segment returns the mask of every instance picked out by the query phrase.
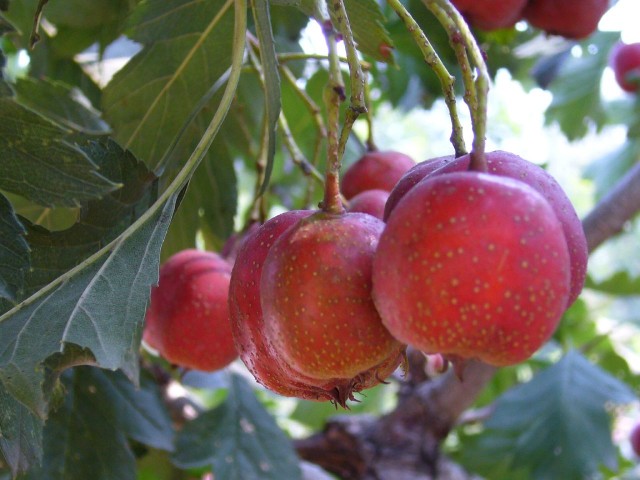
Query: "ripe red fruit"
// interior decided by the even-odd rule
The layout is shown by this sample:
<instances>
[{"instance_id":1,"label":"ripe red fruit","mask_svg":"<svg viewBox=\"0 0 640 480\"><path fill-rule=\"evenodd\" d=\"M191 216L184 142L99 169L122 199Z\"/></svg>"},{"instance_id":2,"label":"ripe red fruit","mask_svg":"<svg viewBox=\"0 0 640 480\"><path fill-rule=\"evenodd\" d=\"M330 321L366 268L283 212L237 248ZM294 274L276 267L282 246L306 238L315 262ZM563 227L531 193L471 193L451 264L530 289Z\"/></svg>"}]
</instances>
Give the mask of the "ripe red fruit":
<instances>
[{"instance_id":1,"label":"ripe red fruit","mask_svg":"<svg viewBox=\"0 0 640 480\"><path fill-rule=\"evenodd\" d=\"M376 189L377 190L368 190L361 192L350 199L348 211L351 212L357 212L369 214L379 219L383 218L386 202L389 196L389 192L388 191Z\"/></svg>"},{"instance_id":2,"label":"ripe red fruit","mask_svg":"<svg viewBox=\"0 0 640 480\"><path fill-rule=\"evenodd\" d=\"M524 18L532 25L550 34L558 35L573 39L579 39L587 37L595 31L600 20L608 8L609 0L530 0L522 13Z\"/></svg>"},{"instance_id":3,"label":"ripe red fruit","mask_svg":"<svg viewBox=\"0 0 640 480\"><path fill-rule=\"evenodd\" d=\"M359 213L333 214L319 212L300 221L280 236L269 252L264 264L261 280L261 303L266 325L266 335L285 361L302 374L334 385L340 403L351 397L353 392L380 382L400 364L404 347L395 340L384 327L371 298L371 261L385 223L369 215Z\"/></svg>"},{"instance_id":4,"label":"ripe red fruit","mask_svg":"<svg viewBox=\"0 0 640 480\"><path fill-rule=\"evenodd\" d=\"M614 71L616 80L622 89L628 92L637 92L640 88L640 43L626 44L620 43L613 48L611 52L610 62L611 66Z\"/></svg>"},{"instance_id":5,"label":"ripe red fruit","mask_svg":"<svg viewBox=\"0 0 640 480\"><path fill-rule=\"evenodd\" d=\"M454 156L450 155L435 158L416 164L403 175L392 189L385 205L385 211L383 217L384 221L388 220L389 215L396 205L405 194L424 178L454 160Z\"/></svg>"},{"instance_id":6,"label":"ripe red fruit","mask_svg":"<svg viewBox=\"0 0 640 480\"><path fill-rule=\"evenodd\" d=\"M259 223L253 222L243 231L235 233L228 237L220 251L221 256L232 264L234 263L239 250L250 235L260 227Z\"/></svg>"},{"instance_id":7,"label":"ripe red fruit","mask_svg":"<svg viewBox=\"0 0 640 480\"><path fill-rule=\"evenodd\" d=\"M636 424L632 431L630 436L630 440L631 446L636 456L640 457L640 423L639 423L637 424Z\"/></svg>"},{"instance_id":8,"label":"ripe red fruit","mask_svg":"<svg viewBox=\"0 0 640 480\"><path fill-rule=\"evenodd\" d=\"M395 208L380 239L373 266L373 298L385 325L396 338L428 354L440 353L449 358L476 358L496 366L515 364L528 358L552 335L566 307L569 293L569 255L560 222L546 200L527 184L508 178L474 172L457 172L446 175L434 175L417 184Z\"/></svg>"},{"instance_id":9,"label":"ripe red fruit","mask_svg":"<svg viewBox=\"0 0 640 480\"><path fill-rule=\"evenodd\" d=\"M349 199L361 192L368 190L378 189L390 191L406 171L416 164L409 156L395 151L371 151L364 155L347 169L342 178L341 190L345 198Z\"/></svg>"},{"instance_id":10,"label":"ripe red fruit","mask_svg":"<svg viewBox=\"0 0 640 480\"><path fill-rule=\"evenodd\" d=\"M501 28L505 28L513 26L520 19L527 0L451 0L456 7L467 19L470 24L484 30L493 30Z\"/></svg>"},{"instance_id":11,"label":"ripe red fruit","mask_svg":"<svg viewBox=\"0 0 640 480\"><path fill-rule=\"evenodd\" d=\"M259 383L278 394L313 400L333 400L332 394L308 382L303 382L300 375L294 372L282 358L266 337L264 319L260 299L260 282L264 261L269 251L275 242L284 232L301 219L308 216L314 212L298 210L284 213L267 221L248 237L238 252L231 278L229 293L229 304L233 337L238 351L242 360Z\"/></svg>"},{"instance_id":12,"label":"ripe red fruit","mask_svg":"<svg viewBox=\"0 0 640 480\"><path fill-rule=\"evenodd\" d=\"M560 221L567 244L571 261L571 289L567 306L571 305L577 298L582 290L585 281L588 257L587 243L581 223L571 202L555 179L544 169L512 153L501 151L495 151L486 153L488 173L512 178L523 182L532 187L546 199ZM456 159L449 157L443 157L418 164L408 172L398 183L391 193L386 205L385 214L385 221L391 215L393 210L403 196L417 183L422 179L430 176L465 171L469 169L470 155L465 155Z\"/></svg>"},{"instance_id":13,"label":"ripe red fruit","mask_svg":"<svg viewBox=\"0 0 640 480\"><path fill-rule=\"evenodd\" d=\"M143 340L171 363L187 368L209 371L221 369L233 361L237 356L232 336L227 303L231 266L217 254L191 249L177 253L164 263L160 269L158 286L152 289L149 308L146 313Z\"/></svg>"}]
</instances>

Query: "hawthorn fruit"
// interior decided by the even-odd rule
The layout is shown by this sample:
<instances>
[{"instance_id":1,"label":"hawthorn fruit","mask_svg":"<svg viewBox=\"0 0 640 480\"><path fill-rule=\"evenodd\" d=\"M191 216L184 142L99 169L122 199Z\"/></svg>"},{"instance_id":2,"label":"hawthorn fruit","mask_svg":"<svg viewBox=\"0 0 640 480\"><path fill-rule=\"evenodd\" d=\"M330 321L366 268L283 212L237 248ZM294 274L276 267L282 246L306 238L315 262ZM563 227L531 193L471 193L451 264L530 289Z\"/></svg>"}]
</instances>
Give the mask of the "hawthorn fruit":
<instances>
[{"instance_id":1,"label":"hawthorn fruit","mask_svg":"<svg viewBox=\"0 0 640 480\"><path fill-rule=\"evenodd\" d=\"M359 193L350 199L348 211L351 212L356 212L365 213L380 219L383 218L386 202L389 196L389 192L388 191L376 189L377 190L367 190Z\"/></svg>"},{"instance_id":2,"label":"hawthorn fruit","mask_svg":"<svg viewBox=\"0 0 640 480\"><path fill-rule=\"evenodd\" d=\"M522 12L527 3L527 0L451 0L455 7L460 11L470 24L482 30L490 31L496 29L512 27L522 16Z\"/></svg>"},{"instance_id":3,"label":"hawthorn fruit","mask_svg":"<svg viewBox=\"0 0 640 480\"><path fill-rule=\"evenodd\" d=\"M616 80L620 87L624 90L631 93L637 92L640 88L640 43L625 44L619 43L612 49L610 59L610 64L614 72Z\"/></svg>"},{"instance_id":4,"label":"hawthorn fruit","mask_svg":"<svg viewBox=\"0 0 640 480\"><path fill-rule=\"evenodd\" d=\"M392 190L395 185L405 172L411 168L415 163L412 158L402 153L394 151L369 151L347 169L342 178L341 187L341 191L346 199L350 199L359 193L368 190L380 189L388 192Z\"/></svg>"},{"instance_id":5,"label":"hawthorn fruit","mask_svg":"<svg viewBox=\"0 0 640 480\"><path fill-rule=\"evenodd\" d=\"M561 223L547 201L534 189L522 182L506 177L466 171L428 177L408 192L389 216L385 230L381 237L373 263L373 299L385 325L394 337L428 354L439 353L452 360L475 358L496 366L512 365L527 359L551 336L567 306L570 288L569 254Z\"/></svg>"},{"instance_id":6,"label":"hawthorn fruit","mask_svg":"<svg viewBox=\"0 0 640 480\"><path fill-rule=\"evenodd\" d=\"M545 198L554 211L562 226L570 257L571 281L571 288L567 307L571 305L577 298L582 290L586 276L588 256L587 244L582 225L571 202L555 179L544 169L512 153L503 151L486 152L486 158L488 166L488 173L495 175L509 177L523 182L533 188ZM443 157L420 163L406 173L391 193L386 205L385 216L385 222L401 198L421 180L430 176L469 170L470 158L468 154L455 159L448 157Z\"/></svg>"},{"instance_id":7,"label":"hawthorn fruit","mask_svg":"<svg viewBox=\"0 0 640 480\"><path fill-rule=\"evenodd\" d=\"M609 0L529 0L523 12L523 17L532 25L550 34L557 35L572 39L580 39L588 37L596 30L600 20L608 8Z\"/></svg>"},{"instance_id":8,"label":"hawthorn fruit","mask_svg":"<svg viewBox=\"0 0 640 480\"><path fill-rule=\"evenodd\" d=\"M143 338L146 343L168 361L181 367L206 371L212 371L222 369L234 360L237 355L232 336L228 308L228 293L231 270L231 265L215 253L190 249L179 252L168 259L160 268L158 285L152 289L149 308L146 313Z\"/></svg>"},{"instance_id":9,"label":"hawthorn fruit","mask_svg":"<svg viewBox=\"0 0 640 480\"><path fill-rule=\"evenodd\" d=\"M332 394L314 385L292 370L265 336L265 326L260 297L260 280L265 259L269 251L275 242L284 232L301 219L310 215L313 211L294 210L279 215L269 220L249 235L238 252L231 277L229 293L229 305L233 338L241 359L258 382L270 390L282 395L314 400L333 400Z\"/></svg>"},{"instance_id":10,"label":"hawthorn fruit","mask_svg":"<svg viewBox=\"0 0 640 480\"><path fill-rule=\"evenodd\" d=\"M639 424L638 422L632 430L630 437L630 441L632 449L636 456L640 457L640 422Z\"/></svg>"},{"instance_id":11,"label":"hawthorn fruit","mask_svg":"<svg viewBox=\"0 0 640 480\"><path fill-rule=\"evenodd\" d=\"M305 376L316 379L317 385L332 386L336 402L342 404L356 392L382 382L400 363L403 358L404 346L394 339L384 327L371 298L371 277L372 259L385 223L369 215L360 213L337 214L318 212L299 221L278 238L265 258L260 284L262 309L266 328L264 334L287 364Z\"/></svg>"}]
</instances>

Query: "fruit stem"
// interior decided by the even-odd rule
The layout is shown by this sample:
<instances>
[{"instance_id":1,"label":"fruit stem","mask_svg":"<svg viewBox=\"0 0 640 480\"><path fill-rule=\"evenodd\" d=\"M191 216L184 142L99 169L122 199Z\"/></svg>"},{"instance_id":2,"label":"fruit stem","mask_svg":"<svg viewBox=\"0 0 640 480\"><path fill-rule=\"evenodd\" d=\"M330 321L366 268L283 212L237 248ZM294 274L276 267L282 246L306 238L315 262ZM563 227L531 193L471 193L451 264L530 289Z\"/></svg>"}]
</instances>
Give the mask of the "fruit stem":
<instances>
[{"instance_id":1,"label":"fruit stem","mask_svg":"<svg viewBox=\"0 0 640 480\"><path fill-rule=\"evenodd\" d=\"M328 48L329 70L329 80L325 89L324 98L327 109L328 123L327 144L327 161L325 183L324 198L320 206L324 212L339 214L345 212L341 201L339 175L341 164L341 158L339 152L339 140L338 136L340 108L341 102L345 100L345 87L342 77L337 51L336 33L330 21L323 23L323 28Z\"/></svg>"},{"instance_id":2,"label":"fruit stem","mask_svg":"<svg viewBox=\"0 0 640 480\"><path fill-rule=\"evenodd\" d=\"M324 183L324 178L320 172L309 162L298 146L292 134L285 116L282 111L279 117L279 124L282 134L284 144L291 156L293 163L299 167L305 176L312 178L322 184Z\"/></svg>"},{"instance_id":3,"label":"fruit stem","mask_svg":"<svg viewBox=\"0 0 640 480\"><path fill-rule=\"evenodd\" d=\"M326 55L322 54L318 54L297 52L287 52L283 53L280 53L277 55L280 66L290 61L303 60L303 61L310 60L325 60L327 59ZM371 64L363 60L359 60L360 67L365 71L371 70ZM348 63L348 58L343 56L339 56L338 58L340 62L344 63Z\"/></svg>"},{"instance_id":4,"label":"fruit stem","mask_svg":"<svg viewBox=\"0 0 640 480\"><path fill-rule=\"evenodd\" d=\"M474 137L472 146L470 168L472 170L484 172L488 170L485 155L486 120L487 116L487 99L489 87L489 74L483 54L464 19L449 0L422 0L425 5L445 28L448 34L451 45L455 52L461 69L465 88L465 100L469 107ZM469 57L473 64L469 61Z\"/></svg>"},{"instance_id":5,"label":"fruit stem","mask_svg":"<svg viewBox=\"0 0 640 480\"><path fill-rule=\"evenodd\" d=\"M449 72L421 28L401 2L400 0L387 0L388 5L392 8L404 23L407 30L413 37L416 44L423 55L425 62L434 72L438 78L444 95L444 99L450 115L452 127L452 133L450 139L455 151L455 156L458 157L467 153L463 135L463 129L458 114L454 87L455 79Z\"/></svg>"},{"instance_id":6,"label":"fruit stem","mask_svg":"<svg viewBox=\"0 0 640 480\"><path fill-rule=\"evenodd\" d=\"M356 48L355 43L343 0L332 0L328 2L332 17L335 27L342 37L345 46L350 74L351 92L349 109L355 112L355 117L362 113L366 113L365 94L365 79Z\"/></svg>"},{"instance_id":7,"label":"fruit stem","mask_svg":"<svg viewBox=\"0 0 640 480\"><path fill-rule=\"evenodd\" d=\"M378 150L374 140L373 115L371 105L370 86L369 82L365 82L365 88L364 92L365 96L366 114L366 119L368 131L366 142L366 148L368 152L372 152Z\"/></svg>"}]
</instances>

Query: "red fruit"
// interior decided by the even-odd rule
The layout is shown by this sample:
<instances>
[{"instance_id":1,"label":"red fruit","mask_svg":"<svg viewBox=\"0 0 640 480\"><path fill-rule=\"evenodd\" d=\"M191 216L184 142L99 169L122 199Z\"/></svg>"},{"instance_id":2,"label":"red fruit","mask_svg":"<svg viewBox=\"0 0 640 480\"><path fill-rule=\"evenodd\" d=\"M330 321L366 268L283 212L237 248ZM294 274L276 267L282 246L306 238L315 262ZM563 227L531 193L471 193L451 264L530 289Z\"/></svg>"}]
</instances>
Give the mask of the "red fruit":
<instances>
[{"instance_id":1,"label":"red fruit","mask_svg":"<svg viewBox=\"0 0 640 480\"><path fill-rule=\"evenodd\" d=\"M622 89L628 92L637 92L640 88L640 43L626 44L620 43L613 48L611 53L610 62L611 66L614 71L616 80Z\"/></svg>"},{"instance_id":2,"label":"red fruit","mask_svg":"<svg viewBox=\"0 0 640 480\"><path fill-rule=\"evenodd\" d=\"M600 20L608 8L609 0L530 0L522 13L524 18L532 25L550 34L558 35L573 39L581 39L589 36L596 30Z\"/></svg>"},{"instance_id":3,"label":"red fruit","mask_svg":"<svg viewBox=\"0 0 640 480\"><path fill-rule=\"evenodd\" d=\"M449 155L435 158L416 164L403 175L398 181L393 189L392 189L385 205L385 210L383 218L386 221L400 199L412 188L424 178L440 168L454 160L453 156Z\"/></svg>"},{"instance_id":4,"label":"red fruit","mask_svg":"<svg viewBox=\"0 0 640 480\"><path fill-rule=\"evenodd\" d=\"M396 338L428 354L440 353L449 358L476 358L496 366L511 365L529 358L553 333L566 307L569 293L569 255L560 222L546 200L530 186L512 179L473 171L430 176L412 189L395 208L380 239L373 266L373 298L385 325Z\"/></svg>"},{"instance_id":5,"label":"red fruit","mask_svg":"<svg viewBox=\"0 0 640 480\"><path fill-rule=\"evenodd\" d=\"M267 336L285 361L294 369L307 376L333 384L339 401L350 398L353 392L380 382L399 365L404 349L385 329L371 299L371 261L385 223L369 215L359 213L333 214L318 212L312 216L301 220L278 239L269 252L264 264L261 280L261 303L265 319Z\"/></svg>"},{"instance_id":6,"label":"red fruit","mask_svg":"<svg viewBox=\"0 0 640 480\"><path fill-rule=\"evenodd\" d=\"M513 178L523 182L532 187L546 199L560 221L567 244L571 261L571 288L568 305L572 304L578 297L583 287L586 275L588 256L587 244L582 225L570 201L558 183L546 170L511 153L502 151L495 151L486 153L486 158L488 165L488 173ZM437 175L468 170L470 159L468 154L453 160L449 156L418 164L403 177L391 193L386 205L385 219L387 219L399 201L421 178L425 178L431 175Z\"/></svg>"},{"instance_id":7,"label":"red fruit","mask_svg":"<svg viewBox=\"0 0 640 480\"><path fill-rule=\"evenodd\" d=\"M265 259L269 251L275 242L284 232L301 219L311 215L313 211L290 211L270 219L249 236L239 250L232 273L229 292L229 303L233 336L238 351L242 360L259 383L278 394L313 400L332 400L333 396L328 392L314 385L298 380L299 376L284 362L265 336L265 325L260 300L260 280Z\"/></svg>"},{"instance_id":8,"label":"red fruit","mask_svg":"<svg viewBox=\"0 0 640 480\"><path fill-rule=\"evenodd\" d=\"M232 336L227 303L231 266L217 254L192 249L180 252L171 257L160 269L158 286L152 289L149 308L146 313L145 326L143 336L145 342L171 363L187 368L209 371L221 369L233 361L237 356Z\"/></svg>"},{"instance_id":9,"label":"red fruit","mask_svg":"<svg viewBox=\"0 0 640 480\"><path fill-rule=\"evenodd\" d=\"M233 265L240 249L249 236L259 228L260 224L256 222L253 222L244 230L240 232L232 234L225 242L220 252L221 256Z\"/></svg>"},{"instance_id":10,"label":"red fruit","mask_svg":"<svg viewBox=\"0 0 640 480\"><path fill-rule=\"evenodd\" d=\"M404 154L393 151L372 151L367 153L347 169L342 178L341 190L345 198L349 199L361 192L368 190L381 189L389 192L406 171L412 167L415 163L411 158Z\"/></svg>"},{"instance_id":11,"label":"red fruit","mask_svg":"<svg viewBox=\"0 0 640 480\"><path fill-rule=\"evenodd\" d=\"M630 436L630 440L631 446L636 456L640 457L640 423L638 423L633 429Z\"/></svg>"},{"instance_id":12,"label":"red fruit","mask_svg":"<svg viewBox=\"0 0 640 480\"><path fill-rule=\"evenodd\" d=\"M452 2L461 13L466 17L470 24L484 30L492 30L514 26L521 17L523 10L528 0L452 0Z\"/></svg>"},{"instance_id":13,"label":"red fruit","mask_svg":"<svg viewBox=\"0 0 640 480\"><path fill-rule=\"evenodd\" d=\"M387 200L390 192L378 189L376 190L368 190L361 192L350 199L348 211L351 212L357 212L369 214L377 218L382 219L384 214L385 206Z\"/></svg>"}]
</instances>

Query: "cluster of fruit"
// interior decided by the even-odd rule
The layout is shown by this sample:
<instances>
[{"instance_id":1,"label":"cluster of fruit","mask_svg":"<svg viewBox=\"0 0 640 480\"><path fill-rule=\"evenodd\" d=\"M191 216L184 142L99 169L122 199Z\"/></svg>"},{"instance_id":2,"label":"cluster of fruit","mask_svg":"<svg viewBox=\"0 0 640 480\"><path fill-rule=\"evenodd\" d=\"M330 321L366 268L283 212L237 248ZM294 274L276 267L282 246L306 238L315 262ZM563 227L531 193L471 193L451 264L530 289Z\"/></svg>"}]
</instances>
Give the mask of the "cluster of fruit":
<instances>
[{"instance_id":1,"label":"cluster of fruit","mask_svg":"<svg viewBox=\"0 0 640 480\"><path fill-rule=\"evenodd\" d=\"M452 2L466 18L470 24L487 31L511 27L522 19L526 20L533 26L553 35L558 35L573 39L580 39L591 35L596 29L599 21L609 6L609 0L452 0Z\"/></svg>"},{"instance_id":2,"label":"cluster of fruit","mask_svg":"<svg viewBox=\"0 0 640 480\"><path fill-rule=\"evenodd\" d=\"M341 189L349 201L348 211L339 214L306 210L288 211L251 230L238 247L234 267L213 253L187 251L174 256L161 268L160 285L153 291L144 334L145 341L173 363L206 370L224 367L238 353L255 378L268 389L286 396L345 403L353 394L383 381L402 363L406 344L458 364L472 357L500 367L527 360L553 333L564 311L579 295L585 278L587 251L583 230L573 207L559 185L546 171L515 155L498 151L486 154L488 173L470 172L470 156L442 157L415 165L410 158L396 152L369 152L345 172ZM373 198L371 214L354 211L365 194Z\"/></svg>"}]
</instances>

